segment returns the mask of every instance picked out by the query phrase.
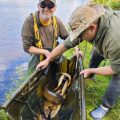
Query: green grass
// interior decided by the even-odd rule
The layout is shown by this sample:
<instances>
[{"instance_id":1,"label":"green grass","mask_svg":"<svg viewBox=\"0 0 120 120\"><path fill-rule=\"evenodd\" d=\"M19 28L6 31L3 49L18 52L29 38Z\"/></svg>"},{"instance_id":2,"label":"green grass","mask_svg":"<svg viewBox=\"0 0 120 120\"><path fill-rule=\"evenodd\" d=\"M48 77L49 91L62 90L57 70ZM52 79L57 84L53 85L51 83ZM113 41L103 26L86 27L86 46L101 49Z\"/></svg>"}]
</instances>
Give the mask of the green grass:
<instances>
[{"instance_id":1,"label":"green grass","mask_svg":"<svg viewBox=\"0 0 120 120\"><path fill-rule=\"evenodd\" d=\"M0 110L0 120L8 120L7 116L4 110Z\"/></svg>"}]
</instances>

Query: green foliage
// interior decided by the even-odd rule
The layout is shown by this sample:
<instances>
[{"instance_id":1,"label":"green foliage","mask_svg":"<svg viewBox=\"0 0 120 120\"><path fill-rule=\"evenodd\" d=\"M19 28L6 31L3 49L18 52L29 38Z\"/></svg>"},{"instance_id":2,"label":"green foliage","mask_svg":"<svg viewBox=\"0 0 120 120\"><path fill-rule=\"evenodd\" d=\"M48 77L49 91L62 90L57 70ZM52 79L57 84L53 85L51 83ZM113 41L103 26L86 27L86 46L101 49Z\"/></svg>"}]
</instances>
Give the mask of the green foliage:
<instances>
[{"instance_id":1,"label":"green foliage","mask_svg":"<svg viewBox=\"0 0 120 120\"><path fill-rule=\"evenodd\" d=\"M4 110L0 110L0 120L8 120L7 116Z\"/></svg>"},{"instance_id":2,"label":"green foliage","mask_svg":"<svg viewBox=\"0 0 120 120\"><path fill-rule=\"evenodd\" d=\"M101 4L112 7L112 8L116 10L120 10L120 0L92 0L92 4L93 2Z\"/></svg>"}]
</instances>

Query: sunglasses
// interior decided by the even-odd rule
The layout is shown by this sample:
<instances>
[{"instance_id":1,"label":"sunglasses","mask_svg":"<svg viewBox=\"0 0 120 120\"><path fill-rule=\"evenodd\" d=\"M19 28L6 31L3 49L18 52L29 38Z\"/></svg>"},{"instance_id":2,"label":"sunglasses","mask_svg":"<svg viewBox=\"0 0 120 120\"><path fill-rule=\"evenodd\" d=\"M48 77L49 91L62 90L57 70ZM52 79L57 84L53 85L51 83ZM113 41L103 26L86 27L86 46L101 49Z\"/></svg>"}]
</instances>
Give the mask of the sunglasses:
<instances>
[{"instance_id":1,"label":"sunglasses","mask_svg":"<svg viewBox=\"0 0 120 120\"><path fill-rule=\"evenodd\" d=\"M47 3L44 1L43 0L40 4L41 9L42 8L46 8L47 7L49 9L51 9L55 7L55 4L52 2Z\"/></svg>"}]
</instances>

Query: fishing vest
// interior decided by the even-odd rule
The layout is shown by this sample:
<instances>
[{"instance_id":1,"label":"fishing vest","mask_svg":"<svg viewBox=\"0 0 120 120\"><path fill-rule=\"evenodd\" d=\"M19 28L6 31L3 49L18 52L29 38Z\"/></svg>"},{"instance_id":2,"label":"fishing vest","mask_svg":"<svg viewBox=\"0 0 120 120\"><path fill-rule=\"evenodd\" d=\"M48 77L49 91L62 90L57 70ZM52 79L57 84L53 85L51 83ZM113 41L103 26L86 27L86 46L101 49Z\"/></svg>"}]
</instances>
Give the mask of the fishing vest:
<instances>
[{"instance_id":1,"label":"fishing vest","mask_svg":"<svg viewBox=\"0 0 120 120\"><path fill-rule=\"evenodd\" d=\"M35 13L33 13L34 25L34 31L35 39L38 41L35 43L36 47L37 47L41 49L43 48L42 39L41 35L40 34L37 22ZM57 39L57 21L55 16L53 16L52 19L53 23L54 35L54 40L52 48L55 48L57 46L57 42L56 37ZM40 61L44 60L44 55L40 55Z\"/></svg>"}]
</instances>

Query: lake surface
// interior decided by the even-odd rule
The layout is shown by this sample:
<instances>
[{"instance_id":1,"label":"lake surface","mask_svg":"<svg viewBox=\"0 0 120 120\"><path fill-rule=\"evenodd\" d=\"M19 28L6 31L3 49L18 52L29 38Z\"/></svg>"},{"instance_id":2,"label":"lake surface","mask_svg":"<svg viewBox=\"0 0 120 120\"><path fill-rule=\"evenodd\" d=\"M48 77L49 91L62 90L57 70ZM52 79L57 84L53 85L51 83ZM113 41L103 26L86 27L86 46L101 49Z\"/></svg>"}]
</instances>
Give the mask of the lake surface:
<instances>
[{"instance_id":1,"label":"lake surface","mask_svg":"<svg viewBox=\"0 0 120 120\"><path fill-rule=\"evenodd\" d=\"M16 83L21 79L23 71L27 70L27 63L29 56L29 55L24 52L22 47L21 34L21 28L24 21L27 16L29 16L29 14L36 11L37 9L37 4L38 0L0 0L0 15L1 13L0 22L0 104L4 103L6 97L6 93L16 87ZM56 16L60 17L65 24L68 22L68 19L72 11L78 6L86 3L87 1L88 0L81 1L83 0L57 0L57 7Z\"/></svg>"}]
</instances>

